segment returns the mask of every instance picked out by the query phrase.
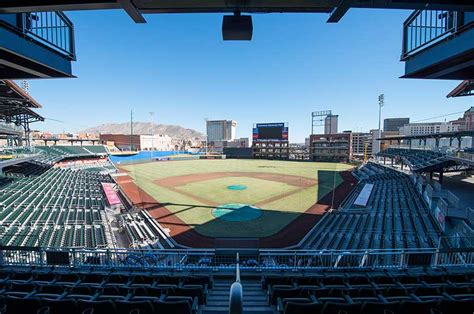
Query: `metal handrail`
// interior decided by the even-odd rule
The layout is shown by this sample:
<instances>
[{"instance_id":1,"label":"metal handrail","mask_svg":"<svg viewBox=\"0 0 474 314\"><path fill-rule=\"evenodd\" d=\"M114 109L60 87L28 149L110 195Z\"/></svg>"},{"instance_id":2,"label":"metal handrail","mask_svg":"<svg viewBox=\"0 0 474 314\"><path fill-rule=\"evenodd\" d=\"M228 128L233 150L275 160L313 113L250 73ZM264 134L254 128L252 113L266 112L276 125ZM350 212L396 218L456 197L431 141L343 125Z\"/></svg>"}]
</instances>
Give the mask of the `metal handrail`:
<instances>
[{"instance_id":1,"label":"metal handrail","mask_svg":"<svg viewBox=\"0 0 474 314\"><path fill-rule=\"evenodd\" d=\"M206 270L221 271L236 270L236 279L239 279L241 270L259 271L288 269L297 270L350 269L388 269L412 267L419 259L426 266L474 267L474 248L468 247L464 248L460 251L453 252L447 249L426 248L422 249L373 250L262 250L246 255L246 260L236 263L235 254L221 255L212 250L137 250L113 248L94 249L74 248L49 248L6 246L0 246L0 265L21 266L30 266L81 267L89 267L109 269L147 269ZM28 258L24 259L25 253Z\"/></svg>"},{"instance_id":2,"label":"metal handrail","mask_svg":"<svg viewBox=\"0 0 474 314\"><path fill-rule=\"evenodd\" d=\"M55 11L57 12L42 12L24 13L22 14L21 27L23 34L47 47L59 52L73 60L76 59L75 49L74 28L73 24L63 12Z\"/></svg>"},{"instance_id":3,"label":"metal handrail","mask_svg":"<svg viewBox=\"0 0 474 314\"><path fill-rule=\"evenodd\" d=\"M403 26L403 44L401 60L403 61L412 55L433 44L449 36L453 33L456 32L459 26L459 20L457 12L442 10L416 10L408 17Z\"/></svg>"},{"instance_id":4,"label":"metal handrail","mask_svg":"<svg viewBox=\"0 0 474 314\"><path fill-rule=\"evenodd\" d=\"M241 283L240 272L240 268L239 253L237 253L236 258L236 277L235 282L231 285L230 289L229 304L229 313L232 314L242 314L243 312L243 291Z\"/></svg>"}]
</instances>

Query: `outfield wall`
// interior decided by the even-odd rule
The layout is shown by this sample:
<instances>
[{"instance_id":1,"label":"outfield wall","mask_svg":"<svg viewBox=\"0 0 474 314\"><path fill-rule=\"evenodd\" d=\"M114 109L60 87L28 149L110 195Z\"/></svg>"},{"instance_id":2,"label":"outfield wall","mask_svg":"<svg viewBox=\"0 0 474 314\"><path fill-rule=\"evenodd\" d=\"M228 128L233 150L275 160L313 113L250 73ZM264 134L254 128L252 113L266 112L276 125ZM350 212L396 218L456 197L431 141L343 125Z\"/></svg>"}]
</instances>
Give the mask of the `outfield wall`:
<instances>
[{"instance_id":1,"label":"outfield wall","mask_svg":"<svg viewBox=\"0 0 474 314\"><path fill-rule=\"evenodd\" d=\"M191 153L184 151L140 151L138 154L129 156L110 155L109 158L114 164L126 164L141 163L156 160L156 159L166 157L178 155L185 155L187 154L192 155Z\"/></svg>"}]
</instances>

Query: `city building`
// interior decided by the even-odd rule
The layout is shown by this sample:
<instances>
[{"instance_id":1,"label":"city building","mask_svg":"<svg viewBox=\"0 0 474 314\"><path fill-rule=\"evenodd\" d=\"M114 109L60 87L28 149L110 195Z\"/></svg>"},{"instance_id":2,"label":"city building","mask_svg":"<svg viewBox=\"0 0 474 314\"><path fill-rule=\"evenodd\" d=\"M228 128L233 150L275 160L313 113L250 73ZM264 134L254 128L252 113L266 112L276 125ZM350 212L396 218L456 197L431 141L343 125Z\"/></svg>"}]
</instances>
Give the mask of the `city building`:
<instances>
[{"instance_id":1,"label":"city building","mask_svg":"<svg viewBox=\"0 0 474 314\"><path fill-rule=\"evenodd\" d=\"M454 132L459 130L459 125L449 122L431 122L427 123L412 123L406 124L399 129L399 134L407 136L420 135L424 135L431 134L449 132Z\"/></svg>"},{"instance_id":2,"label":"city building","mask_svg":"<svg viewBox=\"0 0 474 314\"><path fill-rule=\"evenodd\" d=\"M370 133L360 132L353 132L352 135L352 154L354 158L364 158L365 154L367 157L371 156L373 153L373 134L369 132Z\"/></svg>"},{"instance_id":3,"label":"city building","mask_svg":"<svg viewBox=\"0 0 474 314\"><path fill-rule=\"evenodd\" d=\"M227 141L233 141L236 137L236 132L237 122L232 120L207 120L206 123L207 138L208 142Z\"/></svg>"},{"instance_id":4,"label":"city building","mask_svg":"<svg viewBox=\"0 0 474 314\"><path fill-rule=\"evenodd\" d=\"M231 141L227 141L225 147L240 148L248 148L249 146L249 138L238 138L240 139L235 139Z\"/></svg>"},{"instance_id":5,"label":"city building","mask_svg":"<svg viewBox=\"0 0 474 314\"><path fill-rule=\"evenodd\" d=\"M171 150L173 146L172 143L172 139L171 137L167 135L156 134L154 135L140 135L140 146L141 150L150 150L167 151Z\"/></svg>"},{"instance_id":6,"label":"city building","mask_svg":"<svg viewBox=\"0 0 474 314\"><path fill-rule=\"evenodd\" d=\"M466 111L461 118L458 119L450 122L454 125L458 125L459 132L460 131L474 131L474 107L472 107Z\"/></svg>"},{"instance_id":7,"label":"city building","mask_svg":"<svg viewBox=\"0 0 474 314\"><path fill-rule=\"evenodd\" d=\"M239 138L241 139L236 139L227 141L223 140L224 141L212 141L208 142L208 148L210 152L219 153L223 153L225 147L234 148L244 148L249 147L249 138Z\"/></svg>"},{"instance_id":8,"label":"city building","mask_svg":"<svg viewBox=\"0 0 474 314\"><path fill-rule=\"evenodd\" d=\"M387 131L391 132L392 131L396 131L398 132L400 127L405 126L403 125L408 124L410 123L410 119L408 118L385 118L383 124L383 131Z\"/></svg>"},{"instance_id":9,"label":"city building","mask_svg":"<svg viewBox=\"0 0 474 314\"><path fill-rule=\"evenodd\" d=\"M115 134L100 134L100 141L104 144L110 147L116 146L115 147L120 150L152 150L167 151L173 149L172 138L166 135L137 135Z\"/></svg>"},{"instance_id":10,"label":"city building","mask_svg":"<svg viewBox=\"0 0 474 314\"><path fill-rule=\"evenodd\" d=\"M311 160L315 161L328 162L349 162L352 158L352 133L348 132L347 133L327 134L318 134L310 136L310 156Z\"/></svg>"},{"instance_id":11,"label":"city building","mask_svg":"<svg viewBox=\"0 0 474 314\"><path fill-rule=\"evenodd\" d=\"M338 132L338 115L335 115L331 114L327 116L326 116L324 120L324 134L337 134Z\"/></svg>"}]
</instances>

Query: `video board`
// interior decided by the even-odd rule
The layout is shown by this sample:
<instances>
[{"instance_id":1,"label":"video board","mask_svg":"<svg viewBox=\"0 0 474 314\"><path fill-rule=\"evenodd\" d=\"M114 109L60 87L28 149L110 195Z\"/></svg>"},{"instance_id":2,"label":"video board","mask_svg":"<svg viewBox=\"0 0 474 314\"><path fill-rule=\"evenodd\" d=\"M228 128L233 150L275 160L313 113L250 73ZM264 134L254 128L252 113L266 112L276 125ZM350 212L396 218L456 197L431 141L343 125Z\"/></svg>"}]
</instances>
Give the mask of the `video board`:
<instances>
[{"instance_id":1,"label":"video board","mask_svg":"<svg viewBox=\"0 0 474 314\"><path fill-rule=\"evenodd\" d=\"M258 123L253 129L253 141L288 141L288 127L283 123Z\"/></svg>"}]
</instances>

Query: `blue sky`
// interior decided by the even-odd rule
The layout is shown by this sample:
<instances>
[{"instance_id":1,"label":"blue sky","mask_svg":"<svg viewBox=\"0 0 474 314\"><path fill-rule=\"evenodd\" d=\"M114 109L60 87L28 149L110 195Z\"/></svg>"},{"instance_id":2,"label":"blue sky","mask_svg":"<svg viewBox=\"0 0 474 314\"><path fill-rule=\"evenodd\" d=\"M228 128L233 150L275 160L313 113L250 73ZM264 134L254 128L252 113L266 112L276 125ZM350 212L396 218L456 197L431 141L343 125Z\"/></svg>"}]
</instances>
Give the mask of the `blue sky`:
<instances>
[{"instance_id":1,"label":"blue sky","mask_svg":"<svg viewBox=\"0 0 474 314\"><path fill-rule=\"evenodd\" d=\"M136 121L150 121L149 112L154 110L156 123L177 124L204 132L204 119L235 119L238 123L237 136L250 138L252 124L256 122L290 122L290 141L301 142L311 132L311 111L330 109L339 116L340 130L366 131L378 126L377 95L385 93L384 117L409 116L413 121L465 110L474 104L473 97L446 100L445 95L460 82L454 81L410 80L398 79L403 73L403 63L399 61L402 41L402 25L409 11L358 10L353 8L338 24L326 24L327 14L253 14L254 33L252 42L223 42L221 36L221 14L173 15L146 15L147 24L136 24L122 11L101 11L67 12L75 26L77 61L73 65L74 79L30 80L30 93L45 107L38 112L48 118L64 122L49 121L33 126L41 130L76 132L84 128L102 123L129 121L130 110L133 109Z\"/></svg>"}]
</instances>

